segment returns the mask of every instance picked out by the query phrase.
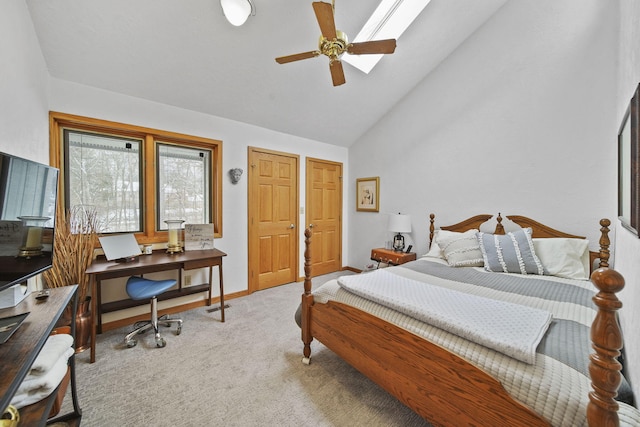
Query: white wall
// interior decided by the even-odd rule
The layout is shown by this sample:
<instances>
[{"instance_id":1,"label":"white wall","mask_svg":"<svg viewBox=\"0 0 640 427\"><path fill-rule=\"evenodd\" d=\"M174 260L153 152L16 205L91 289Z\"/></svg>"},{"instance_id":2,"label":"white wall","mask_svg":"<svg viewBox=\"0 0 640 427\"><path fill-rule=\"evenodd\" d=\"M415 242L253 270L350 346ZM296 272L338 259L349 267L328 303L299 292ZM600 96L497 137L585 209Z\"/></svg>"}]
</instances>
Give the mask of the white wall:
<instances>
[{"instance_id":1,"label":"white wall","mask_svg":"<svg viewBox=\"0 0 640 427\"><path fill-rule=\"evenodd\" d=\"M127 96L53 78L50 81L50 109L55 111L182 133L223 141L223 237L215 241L216 246L228 254L223 263L225 295L248 290L247 215L247 177L246 172L238 184L232 185L226 173L230 168L238 167L247 170L248 146L258 147L300 155L300 204L304 207L305 195L305 157L319 158L347 164L349 151L345 148L300 138L221 118ZM104 290L106 300L123 295L121 286L115 286L114 291ZM105 323L118 318L125 314L141 311L133 310L129 312L108 314L104 316ZM303 237L301 231L300 274L303 275ZM160 308L169 304L184 303L184 299L162 302ZM300 214L300 229L303 230L305 216ZM219 295L215 284L213 295ZM346 254L346 238L342 252ZM344 257L343 262L347 263L348 259Z\"/></svg>"},{"instance_id":2,"label":"white wall","mask_svg":"<svg viewBox=\"0 0 640 427\"><path fill-rule=\"evenodd\" d=\"M412 241L419 254L427 251L428 213L436 213L436 224L454 223L476 213L526 215L555 227L579 234L585 233L597 242L598 220L603 217L616 218L616 150L603 148L603 141L614 145L611 132L617 120L614 107L615 77L616 10L604 2L575 0L553 1L522 0L508 2L482 27L466 41L373 128L350 148L350 166L351 178L381 176L381 214L357 213L352 215L350 224L351 260L359 265L367 261L370 248L382 245L389 235L385 231L388 212L410 213L413 223Z\"/></svg>"},{"instance_id":3,"label":"white wall","mask_svg":"<svg viewBox=\"0 0 640 427\"><path fill-rule=\"evenodd\" d=\"M24 0L3 0L0 5L0 151L48 164L49 160L48 143L48 107L47 96L48 72L38 42L27 7Z\"/></svg>"},{"instance_id":4,"label":"white wall","mask_svg":"<svg viewBox=\"0 0 640 427\"><path fill-rule=\"evenodd\" d=\"M48 81L48 72L38 42L27 7L24 0L5 0L0 3L0 55L2 59L0 67L0 151L48 164L49 160L48 142L49 135L47 95ZM29 289L40 288L39 275L28 280Z\"/></svg>"},{"instance_id":5,"label":"white wall","mask_svg":"<svg viewBox=\"0 0 640 427\"><path fill-rule=\"evenodd\" d=\"M621 314L621 323L625 336L625 344L628 363L628 375L636 396L637 401L640 397L640 336L637 332L637 326L640 322L640 247L640 238L623 228L618 221L615 245L617 251L613 267L625 276L626 286L619 296L624 305ZM640 2L633 0L620 0L620 47L618 56L620 67L618 74L618 89L616 102L617 122L621 123L630 99L640 82Z\"/></svg>"}]
</instances>

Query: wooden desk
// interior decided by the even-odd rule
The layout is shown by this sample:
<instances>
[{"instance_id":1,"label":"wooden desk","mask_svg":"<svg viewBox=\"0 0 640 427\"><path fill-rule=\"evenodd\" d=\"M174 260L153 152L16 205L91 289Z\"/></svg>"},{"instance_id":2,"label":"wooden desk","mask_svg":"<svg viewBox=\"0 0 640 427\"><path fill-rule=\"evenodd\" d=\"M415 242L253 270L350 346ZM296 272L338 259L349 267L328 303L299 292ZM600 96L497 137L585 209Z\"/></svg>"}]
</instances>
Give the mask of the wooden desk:
<instances>
[{"instance_id":1,"label":"wooden desk","mask_svg":"<svg viewBox=\"0 0 640 427\"><path fill-rule=\"evenodd\" d=\"M224 311L224 297L222 263L222 258L227 254L217 249L189 251L173 254L168 254L164 251L155 251L150 255L140 255L137 261L122 263L100 259L95 260L85 272L91 276L92 292L92 308L93 324L91 336L91 346L90 363L95 362L96 351L95 346L97 333L102 333L102 313L125 309L150 303L146 301L124 300L102 304L101 291L101 284L102 280L170 270L187 270L209 267L209 283L182 288L182 273L178 278L178 289L168 291L158 296L158 300L164 300L193 294L208 291L207 305L211 305L212 293L212 274L214 265L219 267L220 302L221 322L225 322Z\"/></svg>"}]
</instances>

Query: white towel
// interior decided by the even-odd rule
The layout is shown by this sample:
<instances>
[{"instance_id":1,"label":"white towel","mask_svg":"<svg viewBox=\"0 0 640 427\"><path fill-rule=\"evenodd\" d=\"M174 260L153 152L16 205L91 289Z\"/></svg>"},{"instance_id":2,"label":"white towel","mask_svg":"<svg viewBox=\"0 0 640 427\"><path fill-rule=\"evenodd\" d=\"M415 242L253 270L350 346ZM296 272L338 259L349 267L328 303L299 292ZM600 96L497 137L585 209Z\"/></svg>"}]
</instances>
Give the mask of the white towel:
<instances>
[{"instance_id":1,"label":"white towel","mask_svg":"<svg viewBox=\"0 0 640 427\"><path fill-rule=\"evenodd\" d=\"M66 334L58 334L48 337L48 338L39 354L33 364L29 373L32 375L42 375L49 371L60 358L73 344L73 336Z\"/></svg>"},{"instance_id":2,"label":"white towel","mask_svg":"<svg viewBox=\"0 0 640 427\"><path fill-rule=\"evenodd\" d=\"M27 375L18 389L11 401L12 405L19 409L23 407L37 402L49 396L59 385L67 372L68 360L70 356L74 353L74 349L68 346L66 352L62 354L49 370L44 373L36 375Z\"/></svg>"}]
</instances>

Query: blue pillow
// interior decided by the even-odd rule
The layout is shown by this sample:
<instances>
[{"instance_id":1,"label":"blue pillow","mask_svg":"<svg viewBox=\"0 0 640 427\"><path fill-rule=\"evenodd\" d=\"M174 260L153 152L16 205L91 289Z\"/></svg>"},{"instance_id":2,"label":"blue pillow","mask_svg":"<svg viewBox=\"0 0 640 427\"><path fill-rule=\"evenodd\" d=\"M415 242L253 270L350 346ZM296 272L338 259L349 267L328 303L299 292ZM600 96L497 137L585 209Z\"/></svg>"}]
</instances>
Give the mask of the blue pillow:
<instances>
[{"instance_id":1,"label":"blue pillow","mask_svg":"<svg viewBox=\"0 0 640 427\"><path fill-rule=\"evenodd\" d=\"M542 275L546 273L544 267L535 253L533 244L531 228L527 228L508 233L505 235L498 235L481 232L477 233L478 242L483 256L485 270L493 272L499 272L525 274L533 274Z\"/></svg>"}]
</instances>

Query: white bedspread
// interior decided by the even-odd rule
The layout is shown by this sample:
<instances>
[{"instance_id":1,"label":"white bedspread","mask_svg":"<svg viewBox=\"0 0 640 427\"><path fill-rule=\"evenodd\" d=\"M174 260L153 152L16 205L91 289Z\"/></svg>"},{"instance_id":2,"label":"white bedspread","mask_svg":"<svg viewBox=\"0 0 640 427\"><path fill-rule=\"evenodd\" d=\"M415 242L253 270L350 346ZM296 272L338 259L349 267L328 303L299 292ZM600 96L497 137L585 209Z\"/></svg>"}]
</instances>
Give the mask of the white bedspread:
<instances>
[{"instance_id":1,"label":"white bedspread","mask_svg":"<svg viewBox=\"0 0 640 427\"><path fill-rule=\"evenodd\" d=\"M337 280L341 287L355 294L401 312L476 343L490 348L521 361L531 364L535 364L536 348L551 323L552 315L547 311L508 302L472 295L414 280L381 270L362 275L343 276Z\"/></svg>"}]
</instances>

